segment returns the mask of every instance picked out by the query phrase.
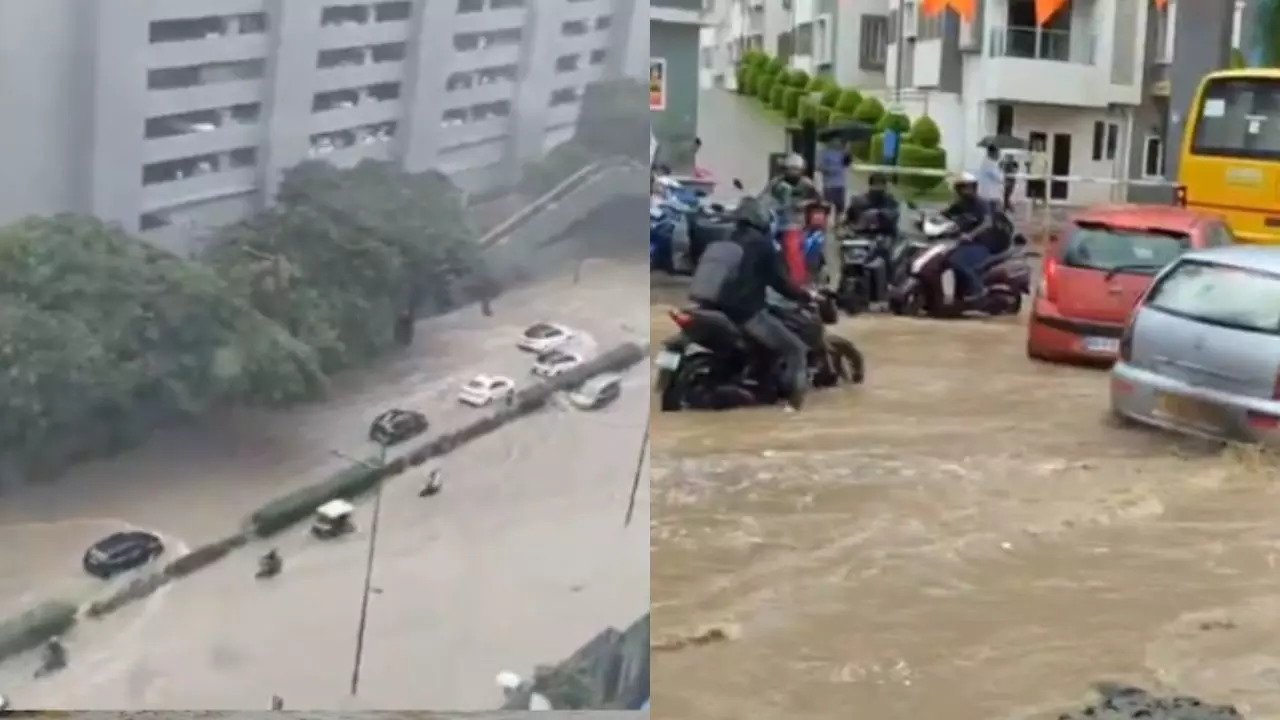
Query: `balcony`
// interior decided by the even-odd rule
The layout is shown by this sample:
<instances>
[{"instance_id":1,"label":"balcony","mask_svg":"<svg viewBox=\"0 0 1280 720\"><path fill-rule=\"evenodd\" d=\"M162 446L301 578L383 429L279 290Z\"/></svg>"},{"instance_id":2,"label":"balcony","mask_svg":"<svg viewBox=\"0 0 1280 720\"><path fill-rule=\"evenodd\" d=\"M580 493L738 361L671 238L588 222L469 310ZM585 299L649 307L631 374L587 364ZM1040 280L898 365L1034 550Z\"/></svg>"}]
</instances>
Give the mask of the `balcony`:
<instances>
[{"instance_id":1,"label":"balcony","mask_svg":"<svg viewBox=\"0 0 1280 720\"><path fill-rule=\"evenodd\" d=\"M314 133L332 132L397 120L401 117L404 111L401 101L397 100L376 101L371 99L366 99L355 105L314 113L311 128Z\"/></svg>"},{"instance_id":2,"label":"balcony","mask_svg":"<svg viewBox=\"0 0 1280 720\"><path fill-rule=\"evenodd\" d=\"M258 172L255 167L229 169L225 171L194 176L178 180L144 186L142 190L142 203L144 212L150 212L251 192L257 188Z\"/></svg>"},{"instance_id":3,"label":"balcony","mask_svg":"<svg viewBox=\"0 0 1280 720\"><path fill-rule=\"evenodd\" d=\"M520 43L509 43L511 44L492 45L468 51L462 51L455 53L450 70L455 71L476 70L490 67L506 65L520 62L522 47Z\"/></svg>"},{"instance_id":4,"label":"balcony","mask_svg":"<svg viewBox=\"0 0 1280 720\"><path fill-rule=\"evenodd\" d=\"M255 79L215 83L184 88L148 91L145 100L145 117L161 117L197 109L212 107L231 107L237 105L262 101L265 89L263 82Z\"/></svg>"},{"instance_id":5,"label":"balcony","mask_svg":"<svg viewBox=\"0 0 1280 720\"><path fill-rule=\"evenodd\" d=\"M525 27L528 11L524 8L488 10L482 12L455 14L452 24L452 31L459 34L466 33L479 33Z\"/></svg>"},{"instance_id":6,"label":"balcony","mask_svg":"<svg viewBox=\"0 0 1280 720\"><path fill-rule=\"evenodd\" d=\"M516 90L516 82L501 80L484 83L476 83L466 87L446 88L446 93L442 101L451 107L468 106L504 100L510 100L514 98Z\"/></svg>"},{"instance_id":7,"label":"balcony","mask_svg":"<svg viewBox=\"0 0 1280 720\"><path fill-rule=\"evenodd\" d=\"M350 168L354 167L364 160L389 161L394 159L395 141L391 139L385 141L360 143L315 154L311 158L323 160L341 168Z\"/></svg>"},{"instance_id":8,"label":"balcony","mask_svg":"<svg viewBox=\"0 0 1280 720\"><path fill-rule=\"evenodd\" d=\"M323 27L319 30L318 46L320 50L358 46L368 46L406 42L409 35L409 23L404 21L354 23L336 24Z\"/></svg>"},{"instance_id":9,"label":"balcony","mask_svg":"<svg viewBox=\"0 0 1280 720\"><path fill-rule=\"evenodd\" d=\"M510 129L510 117L495 117L489 119L442 126L439 132L439 148L451 148L503 139L508 136Z\"/></svg>"},{"instance_id":10,"label":"balcony","mask_svg":"<svg viewBox=\"0 0 1280 720\"><path fill-rule=\"evenodd\" d=\"M147 68L156 68L199 65L240 61L267 57L270 50L268 34L261 33L229 35L214 35L202 39L178 42L153 43L145 47Z\"/></svg>"},{"instance_id":11,"label":"balcony","mask_svg":"<svg viewBox=\"0 0 1280 720\"><path fill-rule=\"evenodd\" d=\"M261 139L262 128L258 123L244 124L233 124L203 132L193 132L169 137L145 140L143 144L143 160L147 164L189 157L223 153L237 148L257 146Z\"/></svg>"},{"instance_id":12,"label":"balcony","mask_svg":"<svg viewBox=\"0 0 1280 720\"><path fill-rule=\"evenodd\" d=\"M988 53L982 75L987 100L1085 107L1105 107L1109 101L1110 76L1096 61L1096 39L1093 34L1014 27L996 27L991 29L988 39Z\"/></svg>"},{"instance_id":13,"label":"balcony","mask_svg":"<svg viewBox=\"0 0 1280 720\"><path fill-rule=\"evenodd\" d=\"M403 61L388 61L379 63L368 62L358 65L349 65L317 70L314 86L317 92L370 86L385 83L403 83L405 70Z\"/></svg>"}]
</instances>

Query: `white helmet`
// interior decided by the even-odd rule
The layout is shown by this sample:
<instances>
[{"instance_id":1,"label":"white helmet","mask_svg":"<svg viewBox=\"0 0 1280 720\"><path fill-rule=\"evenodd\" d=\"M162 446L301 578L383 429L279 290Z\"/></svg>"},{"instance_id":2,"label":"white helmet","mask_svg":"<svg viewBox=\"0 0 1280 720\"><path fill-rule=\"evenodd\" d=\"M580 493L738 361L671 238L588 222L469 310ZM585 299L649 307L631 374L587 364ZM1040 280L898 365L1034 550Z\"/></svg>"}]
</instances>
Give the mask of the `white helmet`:
<instances>
[{"instance_id":1,"label":"white helmet","mask_svg":"<svg viewBox=\"0 0 1280 720\"><path fill-rule=\"evenodd\" d=\"M783 169L789 171L804 172L806 165L805 159L799 153L789 153L784 159L782 165Z\"/></svg>"},{"instance_id":2,"label":"white helmet","mask_svg":"<svg viewBox=\"0 0 1280 720\"><path fill-rule=\"evenodd\" d=\"M954 176L952 184L954 185L977 184L979 179L972 173L967 171L963 171Z\"/></svg>"}]
</instances>

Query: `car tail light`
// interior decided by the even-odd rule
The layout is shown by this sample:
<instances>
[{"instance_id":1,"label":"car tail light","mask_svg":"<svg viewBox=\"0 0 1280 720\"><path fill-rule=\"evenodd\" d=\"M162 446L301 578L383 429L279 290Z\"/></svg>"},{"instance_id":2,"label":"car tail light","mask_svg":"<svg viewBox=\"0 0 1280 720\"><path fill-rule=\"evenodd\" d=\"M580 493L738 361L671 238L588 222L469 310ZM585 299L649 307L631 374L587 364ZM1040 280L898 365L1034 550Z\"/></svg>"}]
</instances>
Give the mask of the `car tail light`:
<instances>
[{"instance_id":1,"label":"car tail light","mask_svg":"<svg viewBox=\"0 0 1280 720\"><path fill-rule=\"evenodd\" d=\"M679 310L671 310L669 315L675 324L682 329L687 328L693 322L693 318L689 313Z\"/></svg>"},{"instance_id":2,"label":"car tail light","mask_svg":"<svg viewBox=\"0 0 1280 720\"><path fill-rule=\"evenodd\" d=\"M1043 298L1051 302L1056 301L1056 292L1059 267L1059 262L1057 258L1051 255L1046 255L1042 267L1042 273L1040 293Z\"/></svg>"}]
</instances>

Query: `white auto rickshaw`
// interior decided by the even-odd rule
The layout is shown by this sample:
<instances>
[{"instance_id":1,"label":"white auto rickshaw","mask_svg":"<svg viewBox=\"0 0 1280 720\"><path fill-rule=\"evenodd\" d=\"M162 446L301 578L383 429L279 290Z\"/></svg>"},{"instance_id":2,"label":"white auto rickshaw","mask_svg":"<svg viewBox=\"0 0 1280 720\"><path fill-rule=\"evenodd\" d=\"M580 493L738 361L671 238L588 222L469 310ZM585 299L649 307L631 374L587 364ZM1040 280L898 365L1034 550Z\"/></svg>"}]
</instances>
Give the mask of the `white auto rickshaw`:
<instances>
[{"instance_id":1,"label":"white auto rickshaw","mask_svg":"<svg viewBox=\"0 0 1280 720\"><path fill-rule=\"evenodd\" d=\"M355 509L351 503L342 499L334 499L319 506L316 510L311 529L312 534L317 538L326 539L334 538L352 531L354 527L350 519Z\"/></svg>"}]
</instances>

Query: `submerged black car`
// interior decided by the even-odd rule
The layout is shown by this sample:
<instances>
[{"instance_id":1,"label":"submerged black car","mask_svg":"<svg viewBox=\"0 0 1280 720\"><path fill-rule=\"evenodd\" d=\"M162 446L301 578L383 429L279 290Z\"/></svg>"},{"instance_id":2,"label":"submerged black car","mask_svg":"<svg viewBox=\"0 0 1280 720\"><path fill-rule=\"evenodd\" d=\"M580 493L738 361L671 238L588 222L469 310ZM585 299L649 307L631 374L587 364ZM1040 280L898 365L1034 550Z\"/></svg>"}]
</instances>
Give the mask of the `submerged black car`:
<instances>
[{"instance_id":1,"label":"submerged black car","mask_svg":"<svg viewBox=\"0 0 1280 720\"><path fill-rule=\"evenodd\" d=\"M87 550L83 558L83 568L90 574L103 579L107 579L115 575L144 565L164 553L164 542L156 535L142 531L116 532L98 541Z\"/></svg>"},{"instance_id":2,"label":"submerged black car","mask_svg":"<svg viewBox=\"0 0 1280 720\"><path fill-rule=\"evenodd\" d=\"M380 445L392 445L397 444L423 433L428 429L428 421L422 413L399 409L392 409L384 412L377 417L370 426L369 435L369 440Z\"/></svg>"}]
</instances>

